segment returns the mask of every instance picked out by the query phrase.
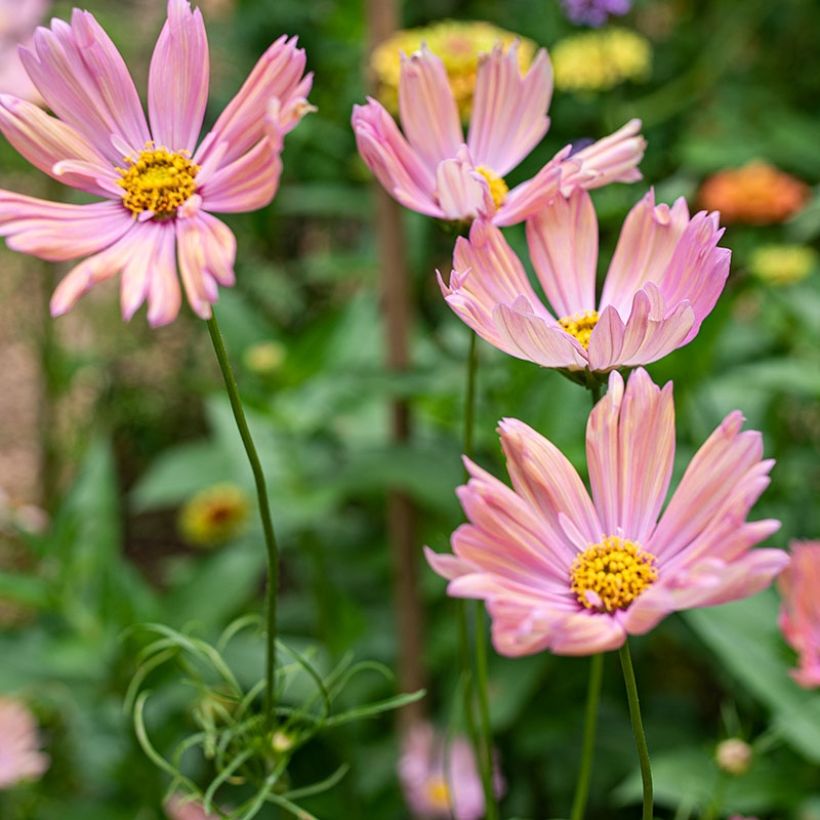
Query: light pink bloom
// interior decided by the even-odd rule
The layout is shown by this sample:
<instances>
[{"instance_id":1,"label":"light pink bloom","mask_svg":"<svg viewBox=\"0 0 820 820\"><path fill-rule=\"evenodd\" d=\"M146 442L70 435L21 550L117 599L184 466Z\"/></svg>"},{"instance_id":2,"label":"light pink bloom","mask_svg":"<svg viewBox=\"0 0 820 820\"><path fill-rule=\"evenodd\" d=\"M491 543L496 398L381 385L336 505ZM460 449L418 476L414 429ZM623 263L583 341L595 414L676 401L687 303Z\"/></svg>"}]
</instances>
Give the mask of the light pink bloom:
<instances>
[{"instance_id":1,"label":"light pink bloom","mask_svg":"<svg viewBox=\"0 0 820 820\"><path fill-rule=\"evenodd\" d=\"M179 794L172 794L164 804L164 811L169 820L216 820L217 814L209 813L204 810L201 803L189 799Z\"/></svg>"},{"instance_id":2,"label":"light pink bloom","mask_svg":"<svg viewBox=\"0 0 820 820\"><path fill-rule=\"evenodd\" d=\"M39 741L35 721L27 707L19 700L8 697L0 697L0 789L8 788L21 781L38 778L47 770L49 762L48 757L39 751Z\"/></svg>"},{"instance_id":3,"label":"light pink bloom","mask_svg":"<svg viewBox=\"0 0 820 820\"><path fill-rule=\"evenodd\" d=\"M17 48L22 44L29 45L35 28L45 14L50 5L50 0L0 0L0 93L10 93L32 102L41 103L42 99L29 78L22 64Z\"/></svg>"},{"instance_id":4,"label":"light pink bloom","mask_svg":"<svg viewBox=\"0 0 820 820\"><path fill-rule=\"evenodd\" d=\"M741 432L743 417L738 411L729 414L694 456L662 515L673 467L675 444L674 408L671 382L660 390L642 368L632 373L626 388L619 372L610 374L608 391L589 416L585 440L592 497L571 464L552 443L518 420L504 419L499 430L512 483L511 489L467 459L470 481L457 492L470 523L458 528L451 539L455 555L439 555L427 550L428 560L437 572L450 580L448 591L453 596L485 599L492 621L494 645L501 654L516 656L547 650L563 655L585 655L619 648L630 634L644 634L673 611L721 604L757 593L790 562L784 550L749 548L778 529L777 520L746 521L750 508L768 484L772 460L762 460L762 436L756 431Z\"/></svg>"},{"instance_id":5,"label":"light pink bloom","mask_svg":"<svg viewBox=\"0 0 820 820\"><path fill-rule=\"evenodd\" d=\"M577 186L594 188L616 181L631 182L642 178L637 168L645 149L640 120L633 120L613 134L569 157L570 147L563 149L534 177L509 191L503 177L522 162L541 140L551 124L547 113L553 89L552 70L546 51L541 50L525 76L521 76L515 45L505 54L500 44L480 61L468 137L465 143L456 103L442 61L425 47L408 58L403 55L399 87L399 109L404 136L383 106L371 97L364 106L353 106L352 124L361 156L386 190L406 208L447 221L471 220L482 214L500 227L522 221L560 191L567 193Z\"/></svg>"},{"instance_id":6,"label":"light pink bloom","mask_svg":"<svg viewBox=\"0 0 820 820\"><path fill-rule=\"evenodd\" d=\"M791 545L792 562L789 568L779 579L779 587L783 601L779 622L786 639L799 655L799 667L791 673L797 683L806 688L820 687L820 541L793 541Z\"/></svg>"},{"instance_id":7,"label":"light pink bloom","mask_svg":"<svg viewBox=\"0 0 820 820\"><path fill-rule=\"evenodd\" d=\"M54 203L0 190L0 231L10 248L56 262L85 257L60 283L50 303L53 315L62 315L96 283L122 273L121 300L123 316L129 320L146 299L149 321L154 327L174 320L181 305L180 277L193 311L208 319L219 287L234 284L235 237L225 224L210 214L256 210L269 203L277 190L281 169L281 136L298 124L313 77L304 75L305 53L284 36L270 46L211 130L197 146L208 97L209 55L202 15L185 0L168 0L168 18L157 41L150 67L147 120L127 67L110 39L90 13L74 9L70 24L59 20L35 32L33 49L20 52L28 73L57 119L13 96L0 96L0 128L13 146L40 170L82 191L106 198L88 206Z\"/></svg>"},{"instance_id":8,"label":"light pink bloom","mask_svg":"<svg viewBox=\"0 0 820 820\"><path fill-rule=\"evenodd\" d=\"M404 736L399 764L399 777L407 802L415 816L421 818L454 818L458 820L480 820L484 815L485 804L483 790L473 750L468 741L462 737L455 737L448 743L429 723L414 725ZM497 768L494 773L495 791L498 796L503 794L504 784Z\"/></svg>"},{"instance_id":9,"label":"light pink bloom","mask_svg":"<svg viewBox=\"0 0 820 820\"><path fill-rule=\"evenodd\" d=\"M672 207L655 203L652 190L629 212L610 265L600 300L596 300L596 271L598 252L597 220L589 194L577 189L568 197L556 197L527 223L527 237L532 265L553 309L554 316L536 294L521 263L498 229L480 220L473 223L469 239L458 238L449 285L438 276L445 299L457 315L489 343L510 354L543 366L604 373L618 367L649 364L692 340L723 289L729 271L730 250L716 246L722 234L716 213L700 212L690 219L685 200L679 198Z\"/></svg>"}]
</instances>

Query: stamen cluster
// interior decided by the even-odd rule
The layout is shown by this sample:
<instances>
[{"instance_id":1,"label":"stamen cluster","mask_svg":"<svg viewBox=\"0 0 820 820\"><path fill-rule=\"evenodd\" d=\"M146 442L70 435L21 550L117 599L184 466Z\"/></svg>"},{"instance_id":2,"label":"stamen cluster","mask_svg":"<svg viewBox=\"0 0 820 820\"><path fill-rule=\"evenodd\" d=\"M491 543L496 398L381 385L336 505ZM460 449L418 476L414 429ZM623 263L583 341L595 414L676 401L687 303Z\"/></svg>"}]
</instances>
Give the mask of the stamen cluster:
<instances>
[{"instance_id":1,"label":"stamen cluster","mask_svg":"<svg viewBox=\"0 0 820 820\"><path fill-rule=\"evenodd\" d=\"M592 310L561 318L558 320L561 327L568 333L577 339L584 348L588 350L591 334L599 319L599 314L597 310Z\"/></svg>"},{"instance_id":2,"label":"stamen cluster","mask_svg":"<svg viewBox=\"0 0 820 820\"><path fill-rule=\"evenodd\" d=\"M175 215L177 210L196 190L195 178L200 169L186 153L169 151L164 148L155 148L150 145L136 157L124 157L127 167L117 169L121 176L118 185L124 189L123 203L136 217L145 212L152 212L156 217L165 218Z\"/></svg>"},{"instance_id":3,"label":"stamen cluster","mask_svg":"<svg viewBox=\"0 0 820 820\"><path fill-rule=\"evenodd\" d=\"M477 166L476 171L487 181L492 199L496 208L500 208L504 203L509 192L509 188L504 179L489 168L485 166Z\"/></svg>"}]
</instances>

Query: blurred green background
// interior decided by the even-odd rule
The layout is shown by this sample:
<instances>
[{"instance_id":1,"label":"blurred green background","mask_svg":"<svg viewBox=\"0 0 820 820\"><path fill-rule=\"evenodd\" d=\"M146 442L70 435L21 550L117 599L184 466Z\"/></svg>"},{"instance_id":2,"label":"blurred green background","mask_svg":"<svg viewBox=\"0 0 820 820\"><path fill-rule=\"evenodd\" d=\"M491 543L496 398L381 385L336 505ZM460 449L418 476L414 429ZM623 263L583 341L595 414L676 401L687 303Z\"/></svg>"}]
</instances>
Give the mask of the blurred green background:
<instances>
[{"instance_id":1,"label":"blurred green background","mask_svg":"<svg viewBox=\"0 0 820 820\"><path fill-rule=\"evenodd\" d=\"M0 343L8 389L1 405L0 486L8 496L0 530L0 692L24 696L37 713L52 766L41 781L0 794L2 820L123 820L159 818L166 781L140 751L121 701L135 669L134 646L123 634L134 623L160 621L213 638L231 619L260 607L264 556L254 508L245 529L218 549L196 549L179 529L179 510L200 490L228 481L253 498L253 487L202 322L185 310L173 326L151 332L140 313L127 327L120 322L115 283L95 289L69 316L52 323L41 311L55 271L2 249ZM419 507L418 543L442 550L461 516L453 491L460 480L461 416L468 333L441 300L432 271L448 268L453 237L429 219L405 212L414 308L413 365L405 375L385 372L370 175L357 155L349 122L351 106L364 99L367 34L362 3L349 0L203 2L212 50L211 123L265 47L283 32L298 35L316 79L310 101L318 107L287 139L282 187L271 208L227 219L239 240L236 289L221 292L218 312L265 465L283 554L281 630L289 644L315 647L322 665L347 654L394 664L396 651L384 511L387 487L405 490ZM799 282L754 276L755 252L767 244L816 245L820 231L820 60L820 7L815 1L644 0L616 23L649 39L654 57L648 78L600 93L555 92L550 133L510 180L526 179L567 142L603 136L633 116L643 117L649 145L642 167L645 182L595 192L606 261L627 211L653 183L661 202L683 195L695 209L702 180L721 170L763 159L811 185L812 197L800 213L778 225L730 224L723 242L735 251L726 292L694 342L649 368L656 381L675 380L679 469L727 412L740 407L777 462L772 483L753 515L784 522L772 544L820 536L820 276L811 258ZM795 660L776 631L774 591L742 604L670 619L634 646L648 738L654 756L659 818L725 817L734 811L763 818L820 818L820 697L799 690L786 673ZM567 816L579 757L587 662L544 655L518 660L491 657L492 718L508 788L503 816L534 819ZM503 476L494 425L501 416L519 417L555 441L581 470L588 395L559 375L504 356L480 343L477 461ZM348 761L352 769L337 788L303 804L320 818L408 817L396 779L397 737L391 715L327 734L295 755L293 781L314 782ZM589 817L632 818L640 795L623 687L614 658L609 658ZM548 47L578 32L553 0L421 0L404 4L403 23L412 27L445 18L487 20ZM442 581L424 566L420 571L427 615L425 664L432 682L424 706L442 728L453 723L458 675L453 610ZM86 2L120 46L143 89L148 60L165 11L161 0ZM168 748L191 730L183 699L170 687L149 719L158 748ZM1 187L52 197L56 188L2 143L0 153ZM712 760L716 742L734 735L759 743L753 766L742 778L722 775ZM388 405L396 397L408 398L414 418L411 444L391 445ZM394 683L365 675L348 695L352 702L394 694ZM46 507L51 523L34 534L12 519L25 503ZM235 661L250 678L261 672L261 650L250 645ZM507 232L524 257L523 229Z\"/></svg>"}]
</instances>

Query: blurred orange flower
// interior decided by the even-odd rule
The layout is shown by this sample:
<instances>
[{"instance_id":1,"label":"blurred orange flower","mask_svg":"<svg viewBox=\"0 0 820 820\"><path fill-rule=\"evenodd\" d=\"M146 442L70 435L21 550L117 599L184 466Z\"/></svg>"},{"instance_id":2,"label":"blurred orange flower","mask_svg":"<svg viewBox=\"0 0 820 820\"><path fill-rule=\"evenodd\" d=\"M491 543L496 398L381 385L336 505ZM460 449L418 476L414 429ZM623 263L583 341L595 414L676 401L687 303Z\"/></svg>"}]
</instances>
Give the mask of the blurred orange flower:
<instances>
[{"instance_id":1,"label":"blurred orange flower","mask_svg":"<svg viewBox=\"0 0 820 820\"><path fill-rule=\"evenodd\" d=\"M761 225L785 221L804 206L811 192L805 183L765 162L753 161L739 168L719 172L708 178L701 187L699 196L700 206L710 211L720 210L723 222L738 222Z\"/></svg>"}]
</instances>

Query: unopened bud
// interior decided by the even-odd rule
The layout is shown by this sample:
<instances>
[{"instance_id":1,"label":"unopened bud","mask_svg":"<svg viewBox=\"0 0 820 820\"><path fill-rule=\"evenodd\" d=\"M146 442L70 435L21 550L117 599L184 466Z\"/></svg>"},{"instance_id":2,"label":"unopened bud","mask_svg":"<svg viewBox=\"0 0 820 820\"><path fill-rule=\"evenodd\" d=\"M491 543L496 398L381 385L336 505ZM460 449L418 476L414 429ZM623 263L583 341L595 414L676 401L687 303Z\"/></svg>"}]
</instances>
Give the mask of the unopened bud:
<instances>
[{"instance_id":1,"label":"unopened bud","mask_svg":"<svg viewBox=\"0 0 820 820\"><path fill-rule=\"evenodd\" d=\"M283 754L291 750L294 744L294 738L290 735L283 731L279 730L274 733L271 739L271 746L276 753Z\"/></svg>"},{"instance_id":2,"label":"unopened bud","mask_svg":"<svg viewBox=\"0 0 820 820\"><path fill-rule=\"evenodd\" d=\"M738 738L730 738L718 744L715 755L718 766L724 771L732 775L739 776L745 773L749 768L752 758L752 749L749 744Z\"/></svg>"}]
</instances>

